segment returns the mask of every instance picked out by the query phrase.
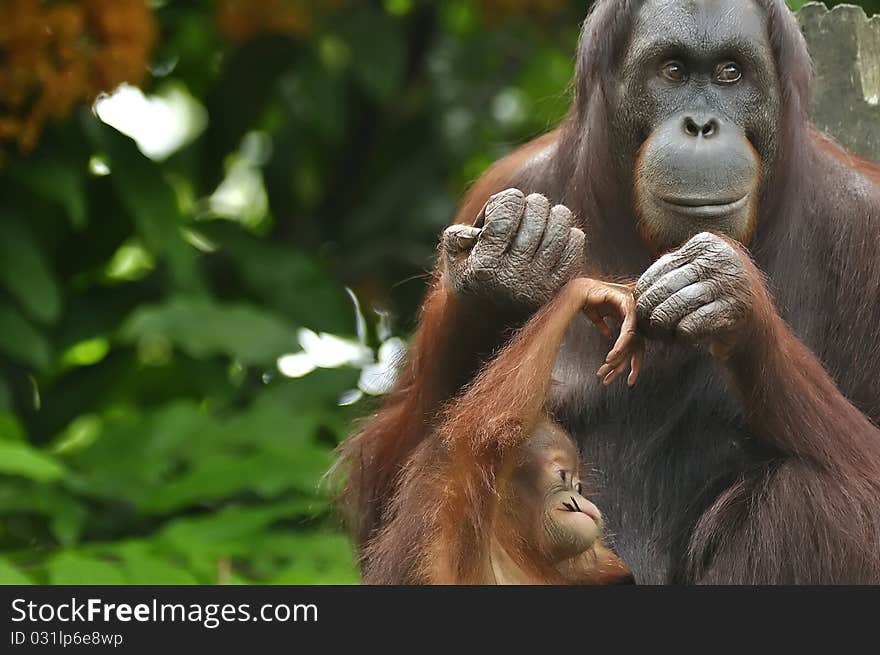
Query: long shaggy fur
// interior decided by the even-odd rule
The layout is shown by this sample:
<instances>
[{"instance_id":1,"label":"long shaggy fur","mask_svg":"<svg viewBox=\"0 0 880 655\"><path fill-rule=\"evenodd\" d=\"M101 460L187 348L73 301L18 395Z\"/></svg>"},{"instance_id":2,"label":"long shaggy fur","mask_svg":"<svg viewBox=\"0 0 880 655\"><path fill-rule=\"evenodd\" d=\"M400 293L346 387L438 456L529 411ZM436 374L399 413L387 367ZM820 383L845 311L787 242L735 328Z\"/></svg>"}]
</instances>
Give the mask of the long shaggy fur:
<instances>
[{"instance_id":1,"label":"long shaggy fur","mask_svg":"<svg viewBox=\"0 0 880 655\"><path fill-rule=\"evenodd\" d=\"M812 127L807 115L812 87L811 65L801 32L783 0L755 0L764 10L781 92L779 152L764 191L749 254L766 279L769 296L759 311L767 318L753 336L751 353L725 375L707 354L675 345L658 346L649 354L651 365L634 392L591 393L588 379L599 349L584 330L572 330L556 367L569 383L554 399L556 414L605 477L607 492L599 501L618 540L615 548L643 582L880 582L880 432L880 337L880 168L851 155ZM629 188L614 175L609 106L616 68L627 45L640 0L599 0L585 23L578 57L572 111L560 127L494 165L467 195L455 222L471 222L489 195L509 187L542 194L572 209L588 236L587 257L592 277L639 276L656 256L638 234ZM350 472L344 500L361 545L381 527L403 463L437 425L438 411L503 342L510 319L487 312L473 318L449 292L438 268L400 384L381 409L342 450L341 469Z\"/></svg>"}]
</instances>

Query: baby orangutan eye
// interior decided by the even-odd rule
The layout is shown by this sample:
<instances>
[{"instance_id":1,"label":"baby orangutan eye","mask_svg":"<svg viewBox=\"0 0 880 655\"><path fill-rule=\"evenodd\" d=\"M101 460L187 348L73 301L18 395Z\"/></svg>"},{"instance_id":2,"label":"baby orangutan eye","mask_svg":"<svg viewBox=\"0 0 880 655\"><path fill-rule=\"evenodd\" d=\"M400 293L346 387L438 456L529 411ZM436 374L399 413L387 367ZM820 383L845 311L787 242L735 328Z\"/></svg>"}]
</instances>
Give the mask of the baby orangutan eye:
<instances>
[{"instance_id":1,"label":"baby orangutan eye","mask_svg":"<svg viewBox=\"0 0 880 655\"><path fill-rule=\"evenodd\" d=\"M575 489L578 495L582 495L582 484L579 482L578 482L575 487Z\"/></svg>"},{"instance_id":2,"label":"baby orangutan eye","mask_svg":"<svg viewBox=\"0 0 880 655\"><path fill-rule=\"evenodd\" d=\"M562 503L566 510L570 512L581 512L581 509L577 503L576 499L574 497L570 497L571 503L564 502Z\"/></svg>"}]
</instances>

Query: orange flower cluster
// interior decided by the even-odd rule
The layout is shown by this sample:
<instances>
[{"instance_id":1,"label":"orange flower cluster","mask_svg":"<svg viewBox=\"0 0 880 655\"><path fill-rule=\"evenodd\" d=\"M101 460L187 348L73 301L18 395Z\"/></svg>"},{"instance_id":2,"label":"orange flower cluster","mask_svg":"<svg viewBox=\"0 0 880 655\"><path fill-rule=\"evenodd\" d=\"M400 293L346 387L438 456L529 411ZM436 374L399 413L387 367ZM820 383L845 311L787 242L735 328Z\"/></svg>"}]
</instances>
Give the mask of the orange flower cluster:
<instances>
[{"instance_id":1,"label":"orange flower cluster","mask_svg":"<svg viewBox=\"0 0 880 655\"><path fill-rule=\"evenodd\" d=\"M216 19L219 31L231 39L244 40L260 34L267 33L297 37L304 36L310 33L315 17L324 12L334 10L346 4L345 0L219 0L216 4Z\"/></svg>"},{"instance_id":2,"label":"orange flower cluster","mask_svg":"<svg viewBox=\"0 0 880 655\"><path fill-rule=\"evenodd\" d=\"M4 0L0 5L0 142L15 142L22 152L30 151L35 145L47 120L64 118L79 102L90 101L100 92L111 90L123 82L139 84L143 81L149 56L156 41L157 27L145 0L72 0L47 4L38 0Z\"/></svg>"}]
</instances>

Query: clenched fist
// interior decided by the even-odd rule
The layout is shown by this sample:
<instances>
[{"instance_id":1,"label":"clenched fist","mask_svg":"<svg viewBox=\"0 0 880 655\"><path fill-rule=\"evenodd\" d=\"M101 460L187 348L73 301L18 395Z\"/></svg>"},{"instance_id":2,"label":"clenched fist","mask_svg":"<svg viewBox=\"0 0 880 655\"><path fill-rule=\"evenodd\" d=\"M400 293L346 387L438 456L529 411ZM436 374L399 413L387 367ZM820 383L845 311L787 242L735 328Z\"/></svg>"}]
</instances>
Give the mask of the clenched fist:
<instances>
[{"instance_id":1,"label":"clenched fist","mask_svg":"<svg viewBox=\"0 0 880 655\"><path fill-rule=\"evenodd\" d=\"M583 270L585 234L574 226L571 210L561 205L551 207L548 199L538 193L527 196L517 189L509 189L490 197L473 226L454 225L446 229L442 238L441 255L446 260L447 282L456 294L491 301L497 305L532 311L545 303L570 279Z\"/></svg>"},{"instance_id":2,"label":"clenched fist","mask_svg":"<svg viewBox=\"0 0 880 655\"><path fill-rule=\"evenodd\" d=\"M642 275L634 290L640 327L643 332L656 337L675 337L687 341L709 345L715 353L723 356L736 344L751 320L756 300L766 293L759 273L743 249L724 237L709 233L699 233L678 249L663 256Z\"/></svg>"}]
</instances>

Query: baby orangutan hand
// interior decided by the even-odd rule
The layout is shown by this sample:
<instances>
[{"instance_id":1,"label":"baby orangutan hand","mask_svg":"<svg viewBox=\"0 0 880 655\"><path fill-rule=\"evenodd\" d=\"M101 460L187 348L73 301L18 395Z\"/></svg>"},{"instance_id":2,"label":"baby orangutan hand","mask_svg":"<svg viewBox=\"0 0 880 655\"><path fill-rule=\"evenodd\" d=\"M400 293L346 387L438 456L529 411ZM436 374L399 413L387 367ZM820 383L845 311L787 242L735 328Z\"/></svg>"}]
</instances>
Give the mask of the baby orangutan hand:
<instances>
[{"instance_id":1,"label":"baby orangutan hand","mask_svg":"<svg viewBox=\"0 0 880 655\"><path fill-rule=\"evenodd\" d=\"M642 365L645 343L637 331L637 311L631 285L605 282L589 278L579 278L572 281L582 295L583 310L605 338L610 339L614 336L607 319L620 324L620 333L602 365L597 372L597 377L602 379L604 385L609 385L624 373L628 363L630 371L627 380L629 386L634 386Z\"/></svg>"}]
</instances>

